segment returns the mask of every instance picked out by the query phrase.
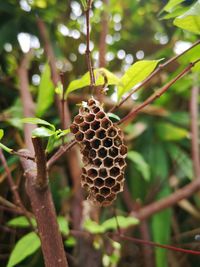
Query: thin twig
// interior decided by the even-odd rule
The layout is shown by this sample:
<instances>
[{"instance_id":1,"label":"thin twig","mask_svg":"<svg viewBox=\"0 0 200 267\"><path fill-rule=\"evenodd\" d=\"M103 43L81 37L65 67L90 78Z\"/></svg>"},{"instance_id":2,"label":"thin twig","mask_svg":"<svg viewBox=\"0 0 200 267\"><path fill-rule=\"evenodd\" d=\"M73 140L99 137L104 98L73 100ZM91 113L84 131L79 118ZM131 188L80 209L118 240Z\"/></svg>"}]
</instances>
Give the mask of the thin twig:
<instances>
[{"instance_id":1,"label":"thin twig","mask_svg":"<svg viewBox=\"0 0 200 267\"><path fill-rule=\"evenodd\" d=\"M122 105L137 91L145 85L154 77L163 69L167 66L175 61L190 50L196 46L200 44L200 40L199 40L196 42L190 47L181 53L175 56L168 60L164 63L159 65L154 72L153 72L142 82L141 83L138 87L130 91L130 93L123 99L117 104L111 108L109 112L113 112Z\"/></svg>"},{"instance_id":2,"label":"thin twig","mask_svg":"<svg viewBox=\"0 0 200 267\"><path fill-rule=\"evenodd\" d=\"M0 159L5 170L7 175L7 179L11 190L13 194L15 202L20 208L26 217L31 227L34 229L34 227L31 221L30 215L28 211L26 209L21 200L18 190L17 186L15 184L13 179L9 168L7 164L6 160L2 151L2 149L0 149Z\"/></svg>"},{"instance_id":3,"label":"thin twig","mask_svg":"<svg viewBox=\"0 0 200 267\"><path fill-rule=\"evenodd\" d=\"M49 169L61 156L76 144L76 140L72 140L72 141L60 147L54 155L48 160L47 165L47 169Z\"/></svg>"},{"instance_id":4,"label":"thin twig","mask_svg":"<svg viewBox=\"0 0 200 267\"><path fill-rule=\"evenodd\" d=\"M12 150L11 153L11 154L16 155L20 157L24 157L26 159L33 160L34 162L35 158L34 156L29 156L25 154L23 154L17 151Z\"/></svg>"},{"instance_id":5,"label":"thin twig","mask_svg":"<svg viewBox=\"0 0 200 267\"><path fill-rule=\"evenodd\" d=\"M193 86L191 93L190 107L191 123L191 140L192 158L193 162L194 174L195 176L199 176L200 174L200 156L199 145L198 138L199 140L198 121L198 100L199 90L198 86Z\"/></svg>"},{"instance_id":6,"label":"thin twig","mask_svg":"<svg viewBox=\"0 0 200 267\"><path fill-rule=\"evenodd\" d=\"M115 237L119 238L123 240L131 241L139 244L146 245L150 246L157 247L174 251L179 252L181 252L194 255L200 255L200 251L196 251L187 249L184 249L176 247L169 245L164 245L149 241L139 239L123 235L113 234L111 235L114 237Z\"/></svg>"},{"instance_id":7,"label":"thin twig","mask_svg":"<svg viewBox=\"0 0 200 267\"><path fill-rule=\"evenodd\" d=\"M90 76L90 84L91 92L94 93L95 81L95 77L92 64L90 48L90 14L91 4L92 0L88 0L87 3L87 10L85 11L86 17L86 49L85 54L86 52L86 58L88 69Z\"/></svg>"},{"instance_id":8,"label":"thin twig","mask_svg":"<svg viewBox=\"0 0 200 267\"><path fill-rule=\"evenodd\" d=\"M178 80L187 74L191 69L196 64L200 61L200 59L197 60L191 63L173 79L160 89L158 90L148 98L141 104L139 105L130 112L122 119L116 124L121 124L125 122L129 121L135 117L135 116L138 112L140 110L152 102L156 99L158 98L168 90L171 86L172 85Z\"/></svg>"},{"instance_id":9,"label":"thin twig","mask_svg":"<svg viewBox=\"0 0 200 267\"><path fill-rule=\"evenodd\" d=\"M200 190L200 176L198 176L197 178L190 183L182 188L179 189L167 197L164 198L147 205L139 210L135 212L131 212L131 214L141 220L144 220L148 218L162 210L173 206L174 205L178 202L184 199L189 197Z\"/></svg>"}]
</instances>

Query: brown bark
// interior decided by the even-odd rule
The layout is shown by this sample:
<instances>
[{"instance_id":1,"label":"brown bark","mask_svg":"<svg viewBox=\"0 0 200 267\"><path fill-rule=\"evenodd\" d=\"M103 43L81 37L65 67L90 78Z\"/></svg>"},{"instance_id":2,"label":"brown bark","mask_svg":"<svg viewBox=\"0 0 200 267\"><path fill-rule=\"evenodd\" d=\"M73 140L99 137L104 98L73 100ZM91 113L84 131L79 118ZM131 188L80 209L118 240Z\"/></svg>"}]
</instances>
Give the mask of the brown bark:
<instances>
[{"instance_id":1,"label":"brown bark","mask_svg":"<svg viewBox=\"0 0 200 267\"><path fill-rule=\"evenodd\" d=\"M37 179L37 169L36 165L33 161L25 159L26 158L21 158L21 162L25 172L26 180L26 190L31 202L32 209L36 219L38 228L39 238L40 236L42 250L46 267L67 267L68 265L65 253L61 236L59 231L58 224L56 218L56 214L51 194L49 185L42 189L38 187L36 183ZM30 153L26 150L20 151L24 153Z\"/></svg>"}]
</instances>

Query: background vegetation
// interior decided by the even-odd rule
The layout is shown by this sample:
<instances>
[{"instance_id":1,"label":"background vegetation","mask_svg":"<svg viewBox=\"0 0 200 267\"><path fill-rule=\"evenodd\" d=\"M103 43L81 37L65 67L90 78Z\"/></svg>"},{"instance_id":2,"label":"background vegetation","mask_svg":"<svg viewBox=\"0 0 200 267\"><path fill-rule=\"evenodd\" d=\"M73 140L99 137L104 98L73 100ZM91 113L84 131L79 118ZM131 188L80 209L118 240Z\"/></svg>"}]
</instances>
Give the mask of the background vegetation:
<instances>
[{"instance_id":1,"label":"background vegetation","mask_svg":"<svg viewBox=\"0 0 200 267\"><path fill-rule=\"evenodd\" d=\"M190 192L186 186L186 198L177 198L177 203L168 203L159 210L153 210L149 204L154 203L158 207L160 198L166 198L184 186L191 185L195 179L200 179L200 167L198 151L199 139L197 128L199 121L197 117L199 98L198 93L200 64L197 63L187 74L171 86L168 91L155 101L141 110L137 117L122 124L128 149L125 189L113 206L99 209L90 207L85 198L84 192L80 191L80 173L81 163L78 146L70 150L51 165L49 173L50 185L68 260L70 266L99 266L194 267L200 264L199 256L156 248L118 237L110 237L111 233L118 233L119 227L124 235L162 244L171 244L176 247L199 250L199 236L200 204L198 186ZM40 129L34 130L35 135L43 137L43 144L48 152L48 160L64 142L69 142L73 137L68 132L70 119L65 117L64 121L55 104L62 95L62 85L58 73L63 73L62 80L69 110L72 119L78 112L79 104L90 97L89 74L76 83L70 83L84 75L88 70L85 54L86 46L86 28L84 8L81 1L45 0L8 0L0 2L0 117L2 142L6 147L2 146L8 167L6 173L4 157L1 151L0 182L0 266L44 266L39 238L32 229L26 217L30 215L31 207L25 188L25 179L18 155L14 155L7 147L16 151L24 147L32 148L26 133L32 130L30 124L25 124L24 117L36 117L46 121L32 120L32 124L40 124ZM137 84L142 81L160 64L181 53L197 41L200 33L200 1L178 0L168 1L94 0L90 14L91 32L90 41L91 57L95 68L103 67L111 72L97 71L97 79L101 85L106 77L109 90L102 100L107 111L125 96ZM164 68L122 105L113 112L117 117L112 115L114 121L127 115L131 109L141 103L155 91L174 78L185 68L200 58L200 44L196 46ZM9 169L16 185L23 205L17 199L9 178ZM148 70L142 65L130 71L132 64L143 60L149 60ZM128 77L123 80L128 86L120 86L120 79L129 68ZM34 217L31 226L37 227ZM56 130L61 128L67 131ZM21 208L25 206L26 212Z\"/></svg>"}]
</instances>

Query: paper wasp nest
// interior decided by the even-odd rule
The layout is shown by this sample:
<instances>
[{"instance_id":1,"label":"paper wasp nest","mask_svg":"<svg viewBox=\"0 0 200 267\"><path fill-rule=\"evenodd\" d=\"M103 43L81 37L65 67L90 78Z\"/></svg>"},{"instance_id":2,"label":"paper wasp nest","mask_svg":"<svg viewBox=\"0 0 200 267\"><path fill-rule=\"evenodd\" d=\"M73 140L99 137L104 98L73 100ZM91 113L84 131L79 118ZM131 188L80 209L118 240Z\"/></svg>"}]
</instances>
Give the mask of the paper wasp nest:
<instances>
[{"instance_id":1,"label":"paper wasp nest","mask_svg":"<svg viewBox=\"0 0 200 267\"><path fill-rule=\"evenodd\" d=\"M98 101L93 98L90 98L85 105L80 107L79 114L75 118L70 128L80 146L81 150L84 167L82 168L81 185L88 190L89 194L88 199L99 206L108 206L115 200L118 193L123 191L124 177L124 172L126 164L125 159L127 152L127 148L124 143L122 131L110 120Z\"/></svg>"}]
</instances>

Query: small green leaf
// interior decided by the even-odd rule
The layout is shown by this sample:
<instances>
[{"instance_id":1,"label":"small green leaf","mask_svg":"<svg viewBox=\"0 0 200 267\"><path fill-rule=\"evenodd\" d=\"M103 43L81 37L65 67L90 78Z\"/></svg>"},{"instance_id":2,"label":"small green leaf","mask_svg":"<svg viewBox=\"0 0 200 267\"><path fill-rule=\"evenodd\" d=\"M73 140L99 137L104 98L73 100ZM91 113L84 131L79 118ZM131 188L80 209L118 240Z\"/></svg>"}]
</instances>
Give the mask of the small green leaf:
<instances>
[{"instance_id":1,"label":"small green leaf","mask_svg":"<svg viewBox=\"0 0 200 267\"><path fill-rule=\"evenodd\" d=\"M118 216L114 217L105 221L104 223L103 221L102 227L104 228L104 232L108 231L109 230L115 230L119 227L125 229L123 228L127 228L131 226L132 225L136 225L140 222L139 221L137 218L131 217Z\"/></svg>"},{"instance_id":2,"label":"small green leaf","mask_svg":"<svg viewBox=\"0 0 200 267\"><path fill-rule=\"evenodd\" d=\"M86 0L81 0L81 2L83 6L84 10L87 10L87 4Z\"/></svg>"},{"instance_id":3,"label":"small green leaf","mask_svg":"<svg viewBox=\"0 0 200 267\"><path fill-rule=\"evenodd\" d=\"M84 229L93 234L104 233L104 228L99 224L94 221L93 221L89 219L85 221L83 226L84 228Z\"/></svg>"},{"instance_id":4,"label":"small green leaf","mask_svg":"<svg viewBox=\"0 0 200 267\"><path fill-rule=\"evenodd\" d=\"M47 128L43 127L39 127L35 129L32 131L32 136L35 137L48 137L56 134L55 133L55 132Z\"/></svg>"},{"instance_id":5,"label":"small green leaf","mask_svg":"<svg viewBox=\"0 0 200 267\"><path fill-rule=\"evenodd\" d=\"M4 130L2 129L0 129L0 140L3 138L4 134Z\"/></svg>"},{"instance_id":6,"label":"small green leaf","mask_svg":"<svg viewBox=\"0 0 200 267\"><path fill-rule=\"evenodd\" d=\"M159 60L142 60L137 62L130 67L121 78L121 84L118 89L118 100L120 100L121 96L130 90L136 85L142 81L150 75L157 65L162 59Z\"/></svg>"},{"instance_id":7,"label":"small green leaf","mask_svg":"<svg viewBox=\"0 0 200 267\"><path fill-rule=\"evenodd\" d=\"M75 238L73 236L69 236L67 239L67 240L64 241L64 245L67 247L74 247L76 244L77 243Z\"/></svg>"},{"instance_id":8,"label":"small green leaf","mask_svg":"<svg viewBox=\"0 0 200 267\"><path fill-rule=\"evenodd\" d=\"M172 125L174 124L168 123L164 123L165 122L161 123L157 123L156 125L156 129L158 136L159 134L160 139L167 141L174 141L184 139L189 137L189 133L186 129L179 127Z\"/></svg>"},{"instance_id":9,"label":"small green leaf","mask_svg":"<svg viewBox=\"0 0 200 267\"><path fill-rule=\"evenodd\" d=\"M63 94L63 86L61 82L58 82L57 87L55 89L55 93L59 95L61 98Z\"/></svg>"},{"instance_id":10,"label":"small green leaf","mask_svg":"<svg viewBox=\"0 0 200 267\"><path fill-rule=\"evenodd\" d=\"M70 134L70 129L69 128L64 130L59 130L59 134L58 132L57 136L59 138L68 134L69 132Z\"/></svg>"},{"instance_id":11,"label":"small green leaf","mask_svg":"<svg viewBox=\"0 0 200 267\"><path fill-rule=\"evenodd\" d=\"M9 226L21 228L29 227L30 226L29 222L25 216L21 216L14 218L7 222L8 227ZM34 218L31 218L31 221L34 226L37 226L36 221Z\"/></svg>"},{"instance_id":12,"label":"small green leaf","mask_svg":"<svg viewBox=\"0 0 200 267\"><path fill-rule=\"evenodd\" d=\"M11 267L16 265L35 252L39 249L41 245L40 240L36 233L34 232L30 232L22 237L16 244L12 252L11 253L7 267Z\"/></svg>"},{"instance_id":13,"label":"small green leaf","mask_svg":"<svg viewBox=\"0 0 200 267\"><path fill-rule=\"evenodd\" d=\"M185 0L170 0L165 6L163 9L165 11L169 12L173 9L175 9L173 8L184 1Z\"/></svg>"},{"instance_id":14,"label":"small green leaf","mask_svg":"<svg viewBox=\"0 0 200 267\"><path fill-rule=\"evenodd\" d=\"M105 85L116 85L120 83L120 79L115 75L106 69L104 68L94 69L94 73L96 80L96 86L107 84ZM65 98L67 97L69 93L73 91L90 85L90 76L88 71L83 77L79 79L71 82L68 87L65 94Z\"/></svg>"},{"instance_id":15,"label":"small green leaf","mask_svg":"<svg viewBox=\"0 0 200 267\"><path fill-rule=\"evenodd\" d=\"M128 154L128 159L129 159L133 162L134 162L136 169L142 174L143 178L147 181L149 181L150 177L150 170L149 166L144 159L141 154L135 151L129 151Z\"/></svg>"},{"instance_id":16,"label":"small green leaf","mask_svg":"<svg viewBox=\"0 0 200 267\"><path fill-rule=\"evenodd\" d=\"M198 34L200 34L200 0L198 0L190 9L183 14L178 17L173 21L174 25L178 26L178 27L191 32Z\"/></svg>"},{"instance_id":17,"label":"small green leaf","mask_svg":"<svg viewBox=\"0 0 200 267\"><path fill-rule=\"evenodd\" d=\"M54 86L51 79L51 72L50 68L48 64L45 64L45 66L43 72L41 76L41 81L38 89L38 93L36 109L36 115L41 117L50 106L53 102L54 92Z\"/></svg>"},{"instance_id":18,"label":"small green leaf","mask_svg":"<svg viewBox=\"0 0 200 267\"><path fill-rule=\"evenodd\" d=\"M0 144L0 148L1 148L7 152L10 153L12 153L13 149L8 148L8 147L1 143Z\"/></svg>"},{"instance_id":19,"label":"small green leaf","mask_svg":"<svg viewBox=\"0 0 200 267\"><path fill-rule=\"evenodd\" d=\"M49 153L53 150L55 142L56 142L57 138L56 133L55 134L50 136L48 139L48 141L46 149L45 149L47 153Z\"/></svg>"},{"instance_id":20,"label":"small green leaf","mask_svg":"<svg viewBox=\"0 0 200 267\"><path fill-rule=\"evenodd\" d=\"M29 118L24 118L21 120L23 123L36 124L44 125L48 126L54 130L55 130L55 126L44 120L39 118L35 118L27 117Z\"/></svg>"},{"instance_id":21,"label":"small green leaf","mask_svg":"<svg viewBox=\"0 0 200 267\"><path fill-rule=\"evenodd\" d=\"M69 233L69 228L68 221L66 220L67 219L61 216L60 216L58 217L57 218L57 219L59 227L60 232L64 234L64 235L68 235Z\"/></svg>"},{"instance_id":22,"label":"small green leaf","mask_svg":"<svg viewBox=\"0 0 200 267\"><path fill-rule=\"evenodd\" d=\"M108 117L111 118L112 118L118 121L120 120L120 117L117 115L113 113L107 113Z\"/></svg>"}]
</instances>

